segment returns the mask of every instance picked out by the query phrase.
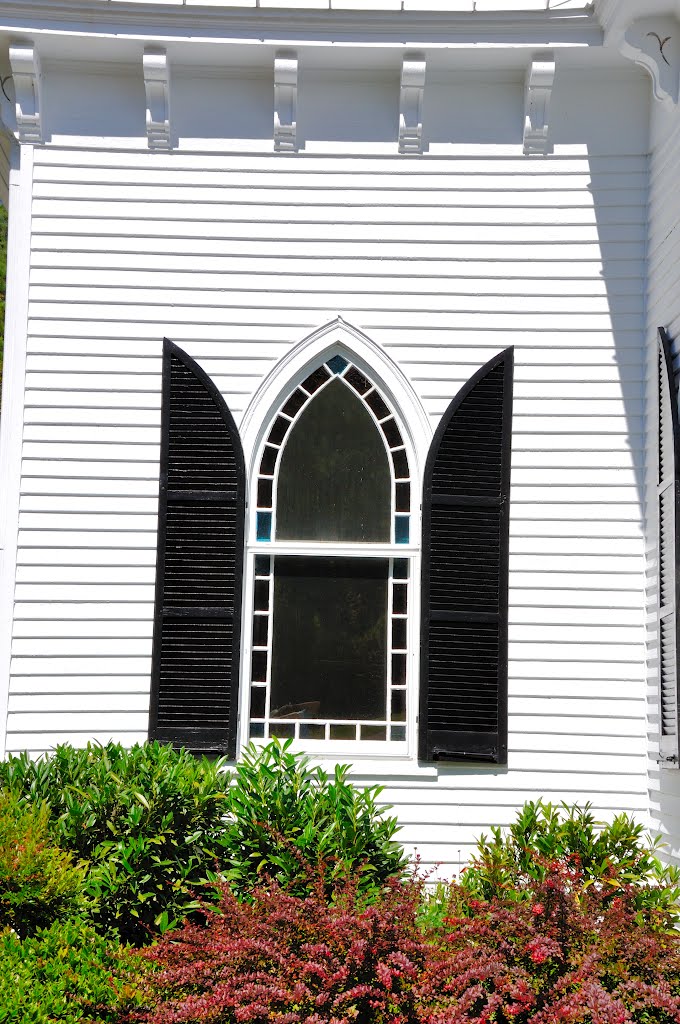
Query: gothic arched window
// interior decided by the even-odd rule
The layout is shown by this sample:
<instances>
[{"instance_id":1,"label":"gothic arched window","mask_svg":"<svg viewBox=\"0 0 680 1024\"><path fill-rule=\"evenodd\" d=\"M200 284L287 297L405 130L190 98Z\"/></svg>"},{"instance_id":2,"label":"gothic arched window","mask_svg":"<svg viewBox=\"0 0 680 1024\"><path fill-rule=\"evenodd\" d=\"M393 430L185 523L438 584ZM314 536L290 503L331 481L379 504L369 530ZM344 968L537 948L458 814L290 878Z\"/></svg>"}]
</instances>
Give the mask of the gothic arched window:
<instances>
[{"instance_id":1,"label":"gothic arched window","mask_svg":"<svg viewBox=\"0 0 680 1024\"><path fill-rule=\"evenodd\" d=\"M338 353L314 369L289 395L274 417L261 452L256 490L251 668L249 733L252 738L287 737L308 741L406 744L409 595L414 549L410 543L411 489L408 455L394 413L369 377Z\"/></svg>"}]
</instances>

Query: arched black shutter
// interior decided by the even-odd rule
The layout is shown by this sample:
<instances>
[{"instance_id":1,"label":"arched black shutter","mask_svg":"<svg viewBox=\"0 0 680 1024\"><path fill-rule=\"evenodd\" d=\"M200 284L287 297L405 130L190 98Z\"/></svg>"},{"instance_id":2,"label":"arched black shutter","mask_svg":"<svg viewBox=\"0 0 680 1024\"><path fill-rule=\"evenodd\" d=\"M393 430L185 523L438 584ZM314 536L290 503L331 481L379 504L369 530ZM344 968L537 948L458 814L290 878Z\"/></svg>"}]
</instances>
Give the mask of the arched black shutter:
<instances>
[{"instance_id":1,"label":"arched black shutter","mask_svg":"<svg viewBox=\"0 0 680 1024\"><path fill-rule=\"evenodd\" d=\"M174 343L164 340L158 549L149 737L203 753L235 755L237 723L245 486L244 460L238 430L222 396L205 372Z\"/></svg>"},{"instance_id":2,"label":"arched black shutter","mask_svg":"<svg viewBox=\"0 0 680 1024\"><path fill-rule=\"evenodd\" d=\"M677 559L680 552L680 432L678 418L678 397L674 381L672 347L669 336L663 328L659 328L658 363L658 464L657 487L658 525L658 628L660 707L660 755L666 761L678 763L679 723L680 697L678 686L677 657L679 636L677 611L680 604L680 575L677 570Z\"/></svg>"},{"instance_id":3,"label":"arched black shutter","mask_svg":"<svg viewBox=\"0 0 680 1024\"><path fill-rule=\"evenodd\" d=\"M513 348L509 348L488 362L467 383L449 406L434 437L425 469L423 516L422 652L419 730L419 754L423 760L469 760L502 763L507 760L507 601L509 500L512 400Z\"/></svg>"}]
</instances>

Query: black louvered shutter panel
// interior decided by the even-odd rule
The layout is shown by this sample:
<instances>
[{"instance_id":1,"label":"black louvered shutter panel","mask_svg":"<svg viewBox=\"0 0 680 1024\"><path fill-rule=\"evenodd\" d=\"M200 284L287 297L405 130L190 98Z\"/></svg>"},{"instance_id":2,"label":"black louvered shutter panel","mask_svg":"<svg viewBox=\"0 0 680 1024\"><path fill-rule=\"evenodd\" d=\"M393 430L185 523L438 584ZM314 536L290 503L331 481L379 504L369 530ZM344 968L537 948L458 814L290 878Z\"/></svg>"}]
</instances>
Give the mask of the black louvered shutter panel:
<instances>
[{"instance_id":1,"label":"black louvered shutter panel","mask_svg":"<svg viewBox=\"0 0 680 1024\"><path fill-rule=\"evenodd\" d=\"M676 559L680 549L680 473L678 413L678 398L674 380L671 341L664 329L660 327L658 351L658 463L657 486L658 520L658 622L660 709L660 753L663 760L678 763L679 711L678 673L677 669L679 577L676 566Z\"/></svg>"},{"instance_id":2,"label":"black louvered shutter panel","mask_svg":"<svg viewBox=\"0 0 680 1024\"><path fill-rule=\"evenodd\" d=\"M423 514L422 655L418 753L423 760L471 760L501 763L507 761L507 602L509 485L510 477L513 349L507 349L483 366L460 391L447 410L433 440L425 471Z\"/></svg>"},{"instance_id":3,"label":"black louvered shutter panel","mask_svg":"<svg viewBox=\"0 0 680 1024\"><path fill-rule=\"evenodd\" d=\"M205 372L175 344L164 341L158 548L150 721L150 738L207 754L235 754L238 698L240 626L245 500L245 473L242 449L236 425L220 393Z\"/></svg>"}]
</instances>

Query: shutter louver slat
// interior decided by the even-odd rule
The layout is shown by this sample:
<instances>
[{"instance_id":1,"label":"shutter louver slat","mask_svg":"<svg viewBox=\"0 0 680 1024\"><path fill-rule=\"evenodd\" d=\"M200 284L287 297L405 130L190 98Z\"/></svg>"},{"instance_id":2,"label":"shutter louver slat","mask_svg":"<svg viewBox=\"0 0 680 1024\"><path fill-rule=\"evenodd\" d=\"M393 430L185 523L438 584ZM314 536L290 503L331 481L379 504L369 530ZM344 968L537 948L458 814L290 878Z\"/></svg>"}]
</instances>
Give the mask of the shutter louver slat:
<instances>
[{"instance_id":1,"label":"shutter louver slat","mask_svg":"<svg viewBox=\"0 0 680 1024\"><path fill-rule=\"evenodd\" d=\"M164 342L161 472L155 620L150 723L150 737L207 754L235 755L245 499L245 470L238 430L221 395L202 369L173 343Z\"/></svg>"},{"instance_id":2,"label":"shutter louver slat","mask_svg":"<svg viewBox=\"0 0 680 1024\"><path fill-rule=\"evenodd\" d=\"M452 402L435 435L426 467L423 509L423 629L420 720L420 757L425 760L473 760L503 762L507 756L507 582L508 514L512 396L512 349L508 349L481 368Z\"/></svg>"},{"instance_id":3,"label":"shutter louver slat","mask_svg":"<svg viewBox=\"0 0 680 1024\"><path fill-rule=\"evenodd\" d=\"M680 548L680 433L678 421L677 392L674 383L672 345L666 331L660 327L658 351L658 485L657 489L658 533L658 645L659 667L660 733L660 755L665 761L678 764L680 751L678 745L680 731L678 720L680 701L678 690L677 656L678 640L678 611L680 592L680 580L676 564L677 554Z\"/></svg>"}]
</instances>

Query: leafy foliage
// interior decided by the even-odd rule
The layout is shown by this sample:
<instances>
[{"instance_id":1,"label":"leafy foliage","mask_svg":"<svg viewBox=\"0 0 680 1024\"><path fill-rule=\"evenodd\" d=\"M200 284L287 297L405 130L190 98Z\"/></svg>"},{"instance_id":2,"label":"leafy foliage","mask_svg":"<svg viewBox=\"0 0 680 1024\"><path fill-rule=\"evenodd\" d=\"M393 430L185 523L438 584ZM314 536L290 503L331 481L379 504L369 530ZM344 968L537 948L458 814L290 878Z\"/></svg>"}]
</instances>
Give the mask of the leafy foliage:
<instances>
[{"instance_id":1,"label":"leafy foliage","mask_svg":"<svg viewBox=\"0 0 680 1024\"><path fill-rule=\"evenodd\" d=\"M46 806L20 807L16 798L9 794L0 794L0 928L11 928L20 936L32 935L38 928L49 925L59 917L77 914L84 910L86 903L83 892L85 865L77 864L71 855L55 846L50 838L48 828L48 814Z\"/></svg>"},{"instance_id":2,"label":"leafy foliage","mask_svg":"<svg viewBox=\"0 0 680 1024\"><path fill-rule=\"evenodd\" d=\"M22 941L13 933L0 934L0 1024L41 1024L95 1022L99 1024L112 1024L119 1020L123 1007L137 1004L136 980L140 967L133 954L94 932L92 928L79 921L54 922L50 928Z\"/></svg>"},{"instance_id":3,"label":"leafy foliage","mask_svg":"<svg viewBox=\"0 0 680 1024\"><path fill-rule=\"evenodd\" d=\"M81 751L66 745L57 747L51 756L33 763L26 755L11 757L0 765L0 785L26 804L45 803L49 811L51 833L63 848L90 862L85 888L93 903L92 918L100 928L114 927L127 941L147 942L150 929L170 927L198 905L194 890L209 878L217 849L225 800L222 762L199 761L186 751L179 752L157 743L136 746L128 750L113 742L103 746L91 744Z\"/></svg>"},{"instance_id":4,"label":"leafy foliage","mask_svg":"<svg viewBox=\"0 0 680 1024\"><path fill-rule=\"evenodd\" d=\"M361 896L356 875L334 880L334 900L327 901L328 880L320 867L304 897L285 892L274 882L257 887L250 902L239 902L227 885L222 886L219 913L209 913L206 928L192 924L145 951L145 955L159 970L144 984L148 1009L135 1012L130 1019L151 1024L249 1021L253 1024L296 1024L414 1024L417 1020L414 987L429 951L415 920L421 890L418 883L390 879L379 898L368 906Z\"/></svg>"},{"instance_id":5,"label":"leafy foliage","mask_svg":"<svg viewBox=\"0 0 680 1024\"><path fill-rule=\"evenodd\" d=\"M461 878L462 887L471 896L486 900L505 894L508 899L523 900L531 898L532 883L545 881L555 864L577 864L585 882L605 881L610 889L625 883L633 887L638 909L658 907L679 915L680 870L663 864L657 856L659 841L648 845L643 834L643 826L626 814L618 814L611 823L597 823L591 811L591 805L558 807L539 800L525 804L505 834L499 826L491 829L491 840L483 835L478 842L476 855Z\"/></svg>"},{"instance_id":6,"label":"leafy foliage","mask_svg":"<svg viewBox=\"0 0 680 1024\"><path fill-rule=\"evenodd\" d=\"M598 880L588 879L583 868L565 860L549 861L535 854L530 870L519 878L527 898L518 902L507 888L502 888L488 901L473 899L462 886L452 885L449 932L428 965L419 987L422 1020L430 1024L495 1021L501 1024L619 1024L636 1021L645 1024L669 1024L680 1021L680 935L671 928L671 915L661 910L640 911L637 900L639 886L622 880L622 870L609 866Z\"/></svg>"},{"instance_id":7,"label":"leafy foliage","mask_svg":"<svg viewBox=\"0 0 680 1024\"><path fill-rule=\"evenodd\" d=\"M348 766L339 764L331 778L319 767L313 768L306 756L289 751L290 743L274 741L264 748L248 747L236 769L234 783L228 793L228 818L220 842L227 863L226 878L237 893L245 894L262 878L273 878L283 887L301 895L308 889L308 877L304 862L324 863L324 876L330 892L336 879L343 880L349 874L358 872L360 893L379 890L388 877L402 873L406 862L403 850L394 839L398 826L395 818L385 816L377 803L382 787L356 788L348 778Z\"/></svg>"}]
</instances>

